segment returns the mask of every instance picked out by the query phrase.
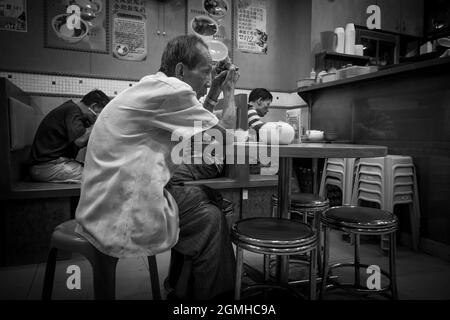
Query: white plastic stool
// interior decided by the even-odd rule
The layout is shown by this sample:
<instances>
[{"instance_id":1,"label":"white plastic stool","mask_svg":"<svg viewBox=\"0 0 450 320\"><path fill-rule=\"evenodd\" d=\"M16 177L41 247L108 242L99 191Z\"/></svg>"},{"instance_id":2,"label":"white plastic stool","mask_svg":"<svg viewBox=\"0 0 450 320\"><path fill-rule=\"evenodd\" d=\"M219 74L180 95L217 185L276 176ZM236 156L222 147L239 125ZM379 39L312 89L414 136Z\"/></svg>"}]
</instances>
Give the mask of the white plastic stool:
<instances>
[{"instance_id":1,"label":"white plastic stool","mask_svg":"<svg viewBox=\"0 0 450 320\"><path fill-rule=\"evenodd\" d=\"M322 197L326 197L326 185L334 185L340 188L342 192L342 205L350 205L351 203L354 172L355 158L329 158L325 160L320 187L319 194Z\"/></svg>"},{"instance_id":2,"label":"white plastic stool","mask_svg":"<svg viewBox=\"0 0 450 320\"><path fill-rule=\"evenodd\" d=\"M410 217L413 249L417 251L420 237L419 231L420 229L420 211L416 172L412 158L408 156L389 155L385 157L369 158L359 159L357 166L351 202L352 205L358 205L360 200L378 203L381 209L393 213L395 204L409 204L409 211ZM385 249L386 239L382 239L382 248Z\"/></svg>"}]
</instances>

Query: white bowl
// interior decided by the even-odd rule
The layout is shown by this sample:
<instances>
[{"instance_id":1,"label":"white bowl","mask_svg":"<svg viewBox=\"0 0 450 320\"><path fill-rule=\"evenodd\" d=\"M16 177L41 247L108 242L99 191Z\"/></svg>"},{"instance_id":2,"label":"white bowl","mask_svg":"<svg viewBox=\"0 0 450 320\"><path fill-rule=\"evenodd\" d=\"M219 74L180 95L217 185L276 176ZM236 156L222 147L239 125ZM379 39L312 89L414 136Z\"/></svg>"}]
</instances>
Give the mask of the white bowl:
<instances>
[{"instance_id":1,"label":"white bowl","mask_svg":"<svg viewBox=\"0 0 450 320\"><path fill-rule=\"evenodd\" d=\"M324 139L324 133L323 131L315 130L307 130L306 132L306 136L308 140L313 141L319 141Z\"/></svg>"},{"instance_id":2,"label":"white bowl","mask_svg":"<svg viewBox=\"0 0 450 320\"><path fill-rule=\"evenodd\" d=\"M286 145L290 144L293 140L295 136L295 129L289 124L283 121L279 121L277 122L267 122L260 128L259 133L259 138L260 142L267 144L275 144Z\"/></svg>"},{"instance_id":3,"label":"white bowl","mask_svg":"<svg viewBox=\"0 0 450 320\"><path fill-rule=\"evenodd\" d=\"M211 18L208 16L195 16L191 21L190 26L192 31L197 35L201 37L211 37L218 33L219 28L217 23Z\"/></svg>"},{"instance_id":4,"label":"white bowl","mask_svg":"<svg viewBox=\"0 0 450 320\"><path fill-rule=\"evenodd\" d=\"M67 18L71 14L59 14L52 18L51 25L53 30L57 36L67 42L72 43L76 43L82 40L87 34L89 29L88 25L84 20L80 19L81 34L75 36L75 29L70 31L66 24Z\"/></svg>"},{"instance_id":5,"label":"white bowl","mask_svg":"<svg viewBox=\"0 0 450 320\"><path fill-rule=\"evenodd\" d=\"M206 12L212 17L218 19L224 18L229 9L228 1L224 0L203 0L203 7Z\"/></svg>"},{"instance_id":6,"label":"white bowl","mask_svg":"<svg viewBox=\"0 0 450 320\"><path fill-rule=\"evenodd\" d=\"M221 61L225 59L228 55L228 49L226 45L220 41L216 40L210 40L206 42L208 46L211 57L213 61Z\"/></svg>"}]
</instances>

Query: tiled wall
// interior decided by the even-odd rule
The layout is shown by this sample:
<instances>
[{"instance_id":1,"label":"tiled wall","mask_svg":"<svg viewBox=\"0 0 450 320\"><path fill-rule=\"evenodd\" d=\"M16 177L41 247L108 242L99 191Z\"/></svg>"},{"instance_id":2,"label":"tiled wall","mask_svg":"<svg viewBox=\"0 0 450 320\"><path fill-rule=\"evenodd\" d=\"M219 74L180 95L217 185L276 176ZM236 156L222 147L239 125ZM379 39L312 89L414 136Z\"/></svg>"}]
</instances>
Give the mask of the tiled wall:
<instances>
[{"instance_id":1,"label":"tiled wall","mask_svg":"<svg viewBox=\"0 0 450 320\"><path fill-rule=\"evenodd\" d=\"M33 95L68 96L80 97L93 89L98 89L104 91L107 95L112 97L117 95L123 90L138 82L136 81L114 80L109 79L91 78L70 76L24 73L0 71L0 77L5 77L24 91ZM303 100L295 93L272 92L274 98L272 105L275 106L285 107L300 106L305 104ZM243 90L237 89L236 94L242 93L249 94L251 90Z\"/></svg>"},{"instance_id":2,"label":"tiled wall","mask_svg":"<svg viewBox=\"0 0 450 320\"><path fill-rule=\"evenodd\" d=\"M114 96L123 90L137 82L138 81L129 81L91 78L36 74L8 72L0 71L0 77L4 77L9 79L13 83L26 92L31 94L54 95L82 96L93 89L99 89L103 91L109 96Z\"/></svg>"}]
</instances>

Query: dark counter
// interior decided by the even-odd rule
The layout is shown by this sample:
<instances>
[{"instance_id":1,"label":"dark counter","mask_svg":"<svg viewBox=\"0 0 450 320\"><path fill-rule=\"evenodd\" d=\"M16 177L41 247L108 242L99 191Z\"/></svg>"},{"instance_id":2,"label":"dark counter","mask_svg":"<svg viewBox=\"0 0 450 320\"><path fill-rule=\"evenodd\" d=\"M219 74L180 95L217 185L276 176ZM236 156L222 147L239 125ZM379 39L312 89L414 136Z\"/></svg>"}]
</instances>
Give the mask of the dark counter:
<instances>
[{"instance_id":1,"label":"dark counter","mask_svg":"<svg viewBox=\"0 0 450 320\"><path fill-rule=\"evenodd\" d=\"M395 66L385 70L314 86L297 91L299 95L308 102L311 112L311 129L321 130L338 133L338 139L344 139L359 144L384 145L388 147L389 154L411 155L417 168L420 196L422 248L432 252L438 246L441 253L450 257L450 165L450 58L447 57ZM409 215L396 211L401 217L400 224L401 230L409 233Z\"/></svg>"}]
</instances>

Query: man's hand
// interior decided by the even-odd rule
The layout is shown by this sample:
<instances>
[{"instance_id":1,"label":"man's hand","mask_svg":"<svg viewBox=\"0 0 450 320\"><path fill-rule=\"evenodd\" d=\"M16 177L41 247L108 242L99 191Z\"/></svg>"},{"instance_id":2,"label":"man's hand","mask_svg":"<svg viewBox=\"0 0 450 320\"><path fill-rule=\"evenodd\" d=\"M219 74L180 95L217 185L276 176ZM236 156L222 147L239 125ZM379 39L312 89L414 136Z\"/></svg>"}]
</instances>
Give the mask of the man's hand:
<instances>
[{"instance_id":1,"label":"man's hand","mask_svg":"<svg viewBox=\"0 0 450 320\"><path fill-rule=\"evenodd\" d=\"M213 100L217 101L220 92L224 89L224 85L226 81L232 81L232 79L226 78L229 74L228 70L234 69L237 71L239 68L233 65L229 57L221 61L216 67L213 72L213 78L209 92L207 96ZM238 78L234 80L235 84ZM235 76L233 74L233 79Z\"/></svg>"},{"instance_id":2,"label":"man's hand","mask_svg":"<svg viewBox=\"0 0 450 320\"><path fill-rule=\"evenodd\" d=\"M223 80L222 89L223 91L230 90L234 90L236 82L237 82L240 76L240 75L236 66L232 65L228 71L226 77L224 81Z\"/></svg>"},{"instance_id":3,"label":"man's hand","mask_svg":"<svg viewBox=\"0 0 450 320\"><path fill-rule=\"evenodd\" d=\"M213 100L217 101L218 98L222 90L222 85L225 80L229 71L225 70L220 73L213 78L210 89L207 96Z\"/></svg>"}]
</instances>

